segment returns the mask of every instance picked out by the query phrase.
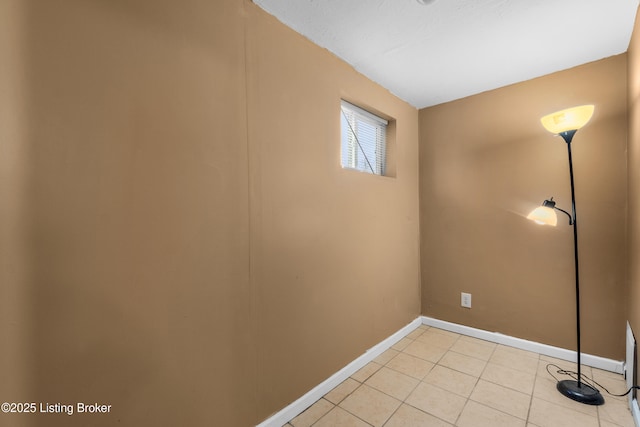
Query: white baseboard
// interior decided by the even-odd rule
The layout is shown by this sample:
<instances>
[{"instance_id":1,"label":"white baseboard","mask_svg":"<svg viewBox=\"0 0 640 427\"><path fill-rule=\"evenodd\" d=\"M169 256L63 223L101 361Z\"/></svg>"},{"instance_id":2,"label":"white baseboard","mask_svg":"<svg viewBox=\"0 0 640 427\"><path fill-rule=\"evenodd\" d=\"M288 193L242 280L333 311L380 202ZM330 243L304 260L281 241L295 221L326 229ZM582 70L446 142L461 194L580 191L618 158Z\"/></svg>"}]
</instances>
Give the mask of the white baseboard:
<instances>
[{"instance_id":1,"label":"white baseboard","mask_svg":"<svg viewBox=\"0 0 640 427\"><path fill-rule=\"evenodd\" d=\"M392 335L368 350L363 354L301 397L297 400L273 415L258 425L257 427L280 427L301 413L327 393L352 375L367 364L372 361L422 324L422 319L419 317Z\"/></svg>"},{"instance_id":2,"label":"white baseboard","mask_svg":"<svg viewBox=\"0 0 640 427\"><path fill-rule=\"evenodd\" d=\"M566 349L526 340L510 336L495 332L491 332L424 316L422 316L422 324L435 327L488 341L537 353L564 360L575 362L577 361L577 355L576 351ZM622 374L624 373L624 364L623 362L588 354L582 353L581 358L582 364L600 369Z\"/></svg>"},{"instance_id":3,"label":"white baseboard","mask_svg":"<svg viewBox=\"0 0 640 427\"><path fill-rule=\"evenodd\" d=\"M301 413L331 390L381 354L422 324L505 345L569 361L576 362L576 352L561 348L487 331L424 316L420 316L404 327L369 350L295 401L256 426L259 427L280 427ZM623 362L582 353L582 364L605 370L623 374ZM632 410L637 427L639 427L640 413L637 402L635 401L635 406Z\"/></svg>"},{"instance_id":4,"label":"white baseboard","mask_svg":"<svg viewBox=\"0 0 640 427\"><path fill-rule=\"evenodd\" d=\"M636 427L640 427L640 409L638 405L638 401L635 399L633 399L631 405L631 411L634 422Z\"/></svg>"}]
</instances>

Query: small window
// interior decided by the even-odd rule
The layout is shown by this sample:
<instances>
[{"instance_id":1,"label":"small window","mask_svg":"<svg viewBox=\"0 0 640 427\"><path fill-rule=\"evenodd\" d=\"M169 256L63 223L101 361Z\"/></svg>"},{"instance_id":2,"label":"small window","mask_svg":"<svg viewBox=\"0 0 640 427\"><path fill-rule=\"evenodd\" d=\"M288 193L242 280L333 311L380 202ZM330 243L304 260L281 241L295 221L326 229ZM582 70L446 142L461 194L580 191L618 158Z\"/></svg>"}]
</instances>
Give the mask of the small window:
<instances>
[{"instance_id":1,"label":"small window","mask_svg":"<svg viewBox=\"0 0 640 427\"><path fill-rule=\"evenodd\" d=\"M386 137L388 121L345 101L341 101L341 167L379 175L385 175L386 163Z\"/></svg>"}]
</instances>

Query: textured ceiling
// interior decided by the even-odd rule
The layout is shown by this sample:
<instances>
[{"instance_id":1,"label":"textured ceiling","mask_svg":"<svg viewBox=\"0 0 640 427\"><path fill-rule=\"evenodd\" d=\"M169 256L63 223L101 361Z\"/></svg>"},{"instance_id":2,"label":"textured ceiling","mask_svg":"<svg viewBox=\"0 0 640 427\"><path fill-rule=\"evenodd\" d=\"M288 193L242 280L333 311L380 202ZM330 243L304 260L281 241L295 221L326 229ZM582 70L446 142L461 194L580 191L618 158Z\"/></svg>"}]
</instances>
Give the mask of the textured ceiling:
<instances>
[{"instance_id":1,"label":"textured ceiling","mask_svg":"<svg viewBox=\"0 0 640 427\"><path fill-rule=\"evenodd\" d=\"M253 0L261 7L285 24L344 60L357 70L415 107L423 108L526 80L625 52L628 48L639 0L436 0L426 6L415 0Z\"/></svg>"}]
</instances>

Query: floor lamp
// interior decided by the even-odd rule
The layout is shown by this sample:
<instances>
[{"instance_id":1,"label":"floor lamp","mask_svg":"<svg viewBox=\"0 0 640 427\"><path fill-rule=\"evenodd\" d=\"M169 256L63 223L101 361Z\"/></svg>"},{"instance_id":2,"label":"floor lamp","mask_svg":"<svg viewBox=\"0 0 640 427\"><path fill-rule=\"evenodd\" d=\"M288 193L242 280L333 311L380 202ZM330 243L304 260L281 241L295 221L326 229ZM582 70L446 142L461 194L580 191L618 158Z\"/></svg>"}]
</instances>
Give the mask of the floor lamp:
<instances>
[{"instance_id":1,"label":"floor lamp","mask_svg":"<svg viewBox=\"0 0 640 427\"><path fill-rule=\"evenodd\" d=\"M581 367L580 318L580 305L578 255L578 239L575 200L574 182L572 158L571 143L575 133L591 119L594 109L594 105L584 105L556 112L543 117L541 121L544 127L551 133L562 136L567 145L568 151L572 206L571 213L557 207L552 198L544 201L542 205L530 213L527 218L538 223L555 226L557 222L556 210L562 212L569 217L569 225L573 225L574 247L575 281L576 309L577 355L577 380L562 380L557 383L557 390L567 397L584 404L599 405L604 404L604 399L597 389L582 382Z\"/></svg>"}]
</instances>

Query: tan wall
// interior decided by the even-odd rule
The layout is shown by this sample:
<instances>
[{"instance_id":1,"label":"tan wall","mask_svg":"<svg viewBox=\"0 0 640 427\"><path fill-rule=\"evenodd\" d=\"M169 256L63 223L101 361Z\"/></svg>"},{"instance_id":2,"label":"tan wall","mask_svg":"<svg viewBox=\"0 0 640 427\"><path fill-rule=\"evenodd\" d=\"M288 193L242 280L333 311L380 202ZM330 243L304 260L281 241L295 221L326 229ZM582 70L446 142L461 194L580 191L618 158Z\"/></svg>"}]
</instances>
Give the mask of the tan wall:
<instances>
[{"instance_id":1,"label":"tan wall","mask_svg":"<svg viewBox=\"0 0 640 427\"><path fill-rule=\"evenodd\" d=\"M253 425L288 404L419 314L417 111L244 0L208 1L62 1L1 2L2 33L24 44L0 43L12 67L1 67L2 157L2 200L2 236L2 324L0 342L11 349L0 360L17 369L2 370L0 399L57 403L102 402L113 405L110 416L3 416L19 425L169 426L184 425ZM396 119L396 178L383 178L340 170L339 161L339 101L342 96L369 106ZM4 116L13 106L24 107L24 115Z\"/></svg>"},{"instance_id":2,"label":"tan wall","mask_svg":"<svg viewBox=\"0 0 640 427\"><path fill-rule=\"evenodd\" d=\"M422 314L433 317L565 348L575 348L575 310L572 230L563 215L557 228L543 228L525 219L526 214L545 199L553 195L559 207L571 210L570 188L566 143L546 132L538 119L544 115L571 106L592 103L597 107L592 121L577 134L572 145L573 152L579 237L582 303L583 352L619 359L624 358L624 335L626 316L626 133L626 58L624 54L547 76L420 111L420 174ZM460 308L460 291L473 294L473 309Z\"/></svg>"},{"instance_id":3,"label":"tan wall","mask_svg":"<svg viewBox=\"0 0 640 427\"><path fill-rule=\"evenodd\" d=\"M261 415L294 400L367 349L419 315L418 190L417 110L356 73L352 68L255 8L249 8L248 88L251 191L251 258L258 353L258 378ZM380 177L344 170L340 166L339 127L339 98L346 98L395 118L396 178Z\"/></svg>"},{"instance_id":4,"label":"tan wall","mask_svg":"<svg viewBox=\"0 0 640 427\"><path fill-rule=\"evenodd\" d=\"M29 153L28 146L24 71L25 67L26 43L24 28L26 11L23 3L19 0L0 1L0 99L0 367L4 367L0 372L0 401L5 402L9 396L18 400L29 398L32 378L28 373L33 365L33 343L30 337L34 322L33 316L34 308L29 302L31 292L30 283L30 263L28 191ZM11 425L18 427L29 425L29 418L11 419ZM6 416L0 413L0 424L8 425L5 420Z\"/></svg>"},{"instance_id":5,"label":"tan wall","mask_svg":"<svg viewBox=\"0 0 640 427\"><path fill-rule=\"evenodd\" d=\"M247 161L242 2L212 2L70 1L29 3L26 15L26 93L29 131L28 200L34 254L31 267L33 293L27 309L33 308L35 325L31 333L36 359L26 378L33 386L29 399L38 402L105 402L114 407L108 416L37 416L38 425L208 425L219 416L227 423L247 425L256 418L251 390L256 373L250 328L248 180Z\"/></svg>"},{"instance_id":6,"label":"tan wall","mask_svg":"<svg viewBox=\"0 0 640 427\"><path fill-rule=\"evenodd\" d=\"M634 30L628 52L628 121L629 125L628 146L628 253L629 280L628 317L636 339L640 341L640 203L640 20L637 16Z\"/></svg>"}]
</instances>

